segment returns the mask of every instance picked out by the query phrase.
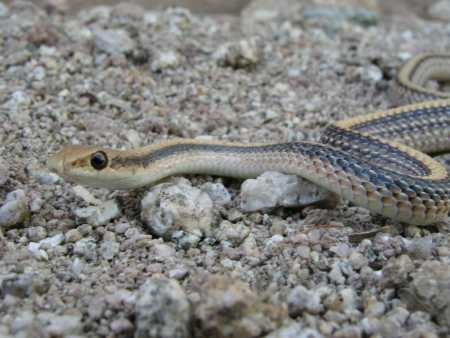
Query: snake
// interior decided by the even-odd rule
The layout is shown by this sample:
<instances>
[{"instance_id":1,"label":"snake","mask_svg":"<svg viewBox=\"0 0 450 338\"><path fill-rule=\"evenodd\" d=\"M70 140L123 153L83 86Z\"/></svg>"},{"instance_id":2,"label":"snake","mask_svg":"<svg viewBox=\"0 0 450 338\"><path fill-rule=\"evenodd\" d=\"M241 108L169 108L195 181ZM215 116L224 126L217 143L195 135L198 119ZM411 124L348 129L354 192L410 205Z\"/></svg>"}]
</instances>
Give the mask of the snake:
<instances>
[{"instance_id":1,"label":"snake","mask_svg":"<svg viewBox=\"0 0 450 338\"><path fill-rule=\"evenodd\" d=\"M267 171L275 171L299 176L337 195L355 205L367 208L370 212L384 216L399 222L416 225L427 225L447 220L450 207L450 182L448 169L432 157L434 153L447 152L450 148L450 93L440 89L450 77L450 53L425 53L414 56L405 62L396 75L393 91L403 103L397 107L339 121L326 126L318 142L303 141L278 143L236 143L217 140L204 140L183 138L169 139L138 148L123 150L87 145L66 145L58 152L50 156L47 163L49 170L71 182L87 186L114 189L132 189L152 185L174 175L197 174L232 177L242 179L255 177Z\"/></svg>"}]
</instances>

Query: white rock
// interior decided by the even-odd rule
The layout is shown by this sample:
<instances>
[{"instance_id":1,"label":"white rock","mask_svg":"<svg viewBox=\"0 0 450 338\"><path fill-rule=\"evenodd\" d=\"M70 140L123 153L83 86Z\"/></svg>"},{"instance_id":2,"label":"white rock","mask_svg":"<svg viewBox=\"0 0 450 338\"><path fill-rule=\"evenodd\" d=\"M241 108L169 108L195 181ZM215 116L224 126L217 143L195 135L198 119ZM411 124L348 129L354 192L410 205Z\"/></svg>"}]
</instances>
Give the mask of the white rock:
<instances>
[{"instance_id":1,"label":"white rock","mask_svg":"<svg viewBox=\"0 0 450 338\"><path fill-rule=\"evenodd\" d=\"M136 45L134 41L130 37L127 31L122 29L111 29L105 30L99 29L95 29L93 32L95 40L95 44L98 49L113 55L123 53L128 53L135 49Z\"/></svg>"},{"instance_id":2,"label":"white rock","mask_svg":"<svg viewBox=\"0 0 450 338\"><path fill-rule=\"evenodd\" d=\"M39 193L33 191L31 192L30 193L30 200L29 207L31 212L37 212L41 210L45 202L44 201Z\"/></svg>"},{"instance_id":3,"label":"white rock","mask_svg":"<svg viewBox=\"0 0 450 338\"><path fill-rule=\"evenodd\" d=\"M140 146L142 141L142 139L140 135L136 130L131 129L126 131L125 132L125 136L127 140L131 143L131 146L136 147Z\"/></svg>"},{"instance_id":4,"label":"white rock","mask_svg":"<svg viewBox=\"0 0 450 338\"><path fill-rule=\"evenodd\" d=\"M16 109L22 107L26 107L30 106L32 102L32 98L26 92L19 90L12 93L10 99L7 103L7 106L11 108L15 108Z\"/></svg>"},{"instance_id":5,"label":"white rock","mask_svg":"<svg viewBox=\"0 0 450 338\"><path fill-rule=\"evenodd\" d=\"M254 179L249 179L243 182L241 189L241 210L249 212L282 206L287 207L303 206L323 200L330 196L329 192L317 186L310 182L293 175L287 175L276 172L267 172Z\"/></svg>"},{"instance_id":6,"label":"white rock","mask_svg":"<svg viewBox=\"0 0 450 338\"><path fill-rule=\"evenodd\" d=\"M89 224L96 226L104 225L120 215L120 210L115 200L109 200L97 206L91 206L89 207L76 209L74 212L77 217Z\"/></svg>"},{"instance_id":7,"label":"white rock","mask_svg":"<svg viewBox=\"0 0 450 338\"><path fill-rule=\"evenodd\" d=\"M100 247L100 253L104 259L109 260L113 259L119 252L120 247L119 243L113 240L109 240L103 242Z\"/></svg>"},{"instance_id":8,"label":"white rock","mask_svg":"<svg viewBox=\"0 0 450 338\"><path fill-rule=\"evenodd\" d=\"M157 12L153 11L149 11L144 14L143 20L146 25L155 25L157 24L159 19L159 15Z\"/></svg>"},{"instance_id":9,"label":"white rock","mask_svg":"<svg viewBox=\"0 0 450 338\"><path fill-rule=\"evenodd\" d=\"M428 13L431 18L444 21L450 21L450 1L448 0L441 0L439 1L435 1L428 9Z\"/></svg>"},{"instance_id":10,"label":"white rock","mask_svg":"<svg viewBox=\"0 0 450 338\"><path fill-rule=\"evenodd\" d=\"M234 224L224 219L220 224L217 230L215 231L215 235L219 240L231 242L234 245L240 245L250 233L250 229L241 222Z\"/></svg>"},{"instance_id":11,"label":"white rock","mask_svg":"<svg viewBox=\"0 0 450 338\"><path fill-rule=\"evenodd\" d=\"M349 257L349 260L352 265L353 269L358 270L368 265L368 260L365 256L358 252L352 252Z\"/></svg>"},{"instance_id":12,"label":"white rock","mask_svg":"<svg viewBox=\"0 0 450 338\"><path fill-rule=\"evenodd\" d=\"M345 288L341 290L340 290L338 294L339 296L338 298L341 305L343 311L348 311L356 309L358 300L358 297L353 289L349 288Z\"/></svg>"},{"instance_id":13,"label":"white rock","mask_svg":"<svg viewBox=\"0 0 450 338\"><path fill-rule=\"evenodd\" d=\"M29 77L32 80L36 80L41 81L45 79L46 75L46 71L44 67L40 66L37 66L39 67L34 68Z\"/></svg>"},{"instance_id":14,"label":"white rock","mask_svg":"<svg viewBox=\"0 0 450 338\"><path fill-rule=\"evenodd\" d=\"M81 277L81 275L85 269L85 264L80 258L76 257L73 261L71 267L72 272L76 275L76 276Z\"/></svg>"},{"instance_id":15,"label":"white rock","mask_svg":"<svg viewBox=\"0 0 450 338\"><path fill-rule=\"evenodd\" d=\"M79 230L77 229L71 229L66 232L65 237L66 242L71 243L76 242L82 238L82 236Z\"/></svg>"},{"instance_id":16,"label":"white rock","mask_svg":"<svg viewBox=\"0 0 450 338\"><path fill-rule=\"evenodd\" d=\"M378 67L374 65L369 65L358 69L361 77L361 80L367 83L376 83L382 80L383 76L382 70Z\"/></svg>"},{"instance_id":17,"label":"white rock","mask_svg":"<svg viewBox=\"0 0 450 338\"><path fill-rule=\"evenodd\" d=\"M62 233L60 233L50 237L46 238L40 241L39 243L42 249L43 248L54 248L62 243L63 243L65 237L64 236Z\"/></svg>"},{"instance_id":18,"label":"white rock","mask_svg":"<svg viewBox=\"0 0 450 338\"><path fill-rule=\"evenodd\" d=\"M82 330L82 324L81 319L82 319L81 315L76 315L70 314L72 315L63 315L51 317L50 325L46 327L46 331L48 332L50 336L59 336L59 337L75 335L76 334L81 334Z\"/></svg>"},{"instance_id":19,"label":"white rock","mask_svg":"<svg viewBox=\"0 0 450 338\"><path fill-rule=\"evenodd\" d=\"M73 249L74 254L85 257L85 258L90 260L94 260L97 258L96 249L96 243L94 239L90 237L86 238L84 238L76 242Z\"/></svg>"},{"instance_id":20,"label":"white rock","mask_svg":"<svg viewBox=\"0 0 450 338\"><path fill-rule=\"evenodd\" d=\"M25 221L29 214L28 205L28 201L24 191L19 189L9 193L6 197L6 201L0 208L0 228L9 228Z\"/></svg>"},{"instance_id":21,"label":"white rock","mask_svg":"<svg viewBox=\"0 0 450 338\"><path fill-rule=\"evenodd\" d=\"M11 333L16 334L23 330L29 329L33 324L35 317L32 311L26 310L22 310L24 311L20 311L11 324Z\"/></svg>"},{"instance_id":22,"label":"white rock","mask_svg":"<svg viewBox=\"0 0 450 338\"><path fill-rule=\"evenodd\" d=\"M38 180L40 184L48 185L52 185L56 183L62 179L56 174L48 171L41 168L30 168L30 174Z\"/></svg>"},{"instance_id":23,"label":"white rock","mask_svg":"<svg viewBox=\"0 0 450 338\"><path fill-rule=\"evenodd\" d=\"M306 311L312 314L316 314L320 313L324 309L321 298L323 293L320 289L316 290L309 290L304 287L299 285L290 292L287 298L288 309L290 316L295 317L301 315L305 311Z\"/></svg>"},{"instance_id":24,"label":"white rock","mask_svg":"<svg viewBox=\"0 0 450 338\"><path fill-rule=\"evenodd\" d=\"M256 257L260 256L260 252L255 238L253 234L251 232L245 239L240 247L245 255L247 256Z\"/></svg>"},{"instance_id":25,"label":"white rock","mask_svg":"<svg viewBox=\"0 0 450 338\"><path fill-rule=\"evenodd\" d=\"M65 236L61 233L60 233L51 237L45 238L36 243L37 242L30 242L27 247L29 251L33 256L34 257L39 260L48 260L49 257L47 251L46 253L46 249L52 249L58 246L63 243Z\"/></svg>"},{"instance_id":26,"label":"white rock","mask_svg":"<svg viewBox=\"0 0 450 338\"><path fill-rule=\"evenodd\" d=\"M181 230L188 234L200 237L211 232L211 226L213 219L213 203L209 195L203 192L199 189L191 186L188 180L180 180L176 183L163 183L152 188L145 196L141 202L141 217L143 221L148 227L151 233L164 237L170 238L176 231Z\"/></svg>"},{"instance_id":27,"label":"white rock","mask_svg":"<svg viewBox=\"0 0 450 338\"><path fill-rule=\"evenodd\" d=\"M328 275L331 281L333 281L337 284L344 284L345 282L345 278L342 273L341 269L338 262L336 262L332 265L332 269Z\"/></svg>"},{"instance_id":28,"label":"white rock","mask_svg":"<svg viewBox=\"0 0 450 338\"><path fill-rule=\"evenodd\" d=\"M152 248L151 252L153 257L155 257L164 261L172 257L175 257L176 253L175 249L172 247L166 244L162 243L156 243Z\"/></svg>"},{"instance_id":29,"label":"white rock","mask_svg":"<svg viewBox=\"0 0 450 338\"><path fill-rule=\"evenodd\" d=\"M162 51L157 54L154 60L151 64L151 70L157 72L155 71L160 71L165 69L168 68L173 68L177 67L180 63L180 56L174 51L168 50L170 51Z\"/></svg>"},{"instance_id":30,"label":"white rock","mask_svg":"<svg viewBox=\"0 0 450 338\"><path fill-rule=\"evenodd\" d=\"M102 204L101 203L101 201L95 197L84 187L79 185L76 185L72 188L76 196L80 197L82 199L89 204L98 205Z\"/></svg>"},{"instance_id":31,"label":"white rock","mask_svg":"<svg viewBox=\"0 0 450 338\"><path fill-rule=\"evenodd\" d=\"M40 244L35 242L30 242L27 247L28 251L32 254L32 256L39 260L43 260L47 261L48 259L48 255L46 251L41 249L40 248Z\"/></svg>"},{"instance_id":32,"label":"white rock","mask_svg":"<svg viewBox=\"0 0 450 338\"><path fill-rule=\"evenodd\" d=\"M38 242L41 240L46 238L47 236L47 232L45 227L41 226L37 226L35 227L27 227L26 229L26 233L29 240L34 242Z\"/></svg>"},{"instance_id":33,"label":"white rock","mask_svg":"<svg viewBox=\"0 0 450 338\"><path fill-rule=\"evenodd\" d=\"M206 192L210 197L216 205L226 205L230 203L231 201L231 196L230 194L223 184L219 183L215 183L207 182L200 187L202 191Z\"/></svg>"},{"instance_id":34,"label":"white rock","mask_svg":"<svg viewBox=\"0 0 450 338\"><path fill-rule=\"evenodd\" d=\"M187 249L197 247L202 237L196 234L187 234L182 231L178 231L173 234L172 239L176 241L178 245L179 246L184 249L187 250Z\"/></svg>"},{"instance_id":35,"label":"white rock","mask_svg":"<svg viewBox=\"0 0 450 338\"><path fill-rule=\"evenodd\" d=\"M65 33L72 41L80 43L85 43L90 42L94 40L94 35L92 31L78 20L74 19L75 20L69 20L65 21L64 26L64 31Z\"/></svg>"},{"instance_id":36,"label":"white rock","mask_svg":"<svg viewBox=\"0 0 450 338\"><path fill-rule=\"evenodd\" d=\"M351 252L351 250L349 246L345 243L338 243L330 248L330 251L334 252L338 257L343 258L347 258Z\"/></svg>"},{"instance_id":37,"label":"white rock","mask_svg":"<svg viewBox=\"0 0 450 338\"><path fill-rule=\"evenodd\" d=\"M171 270L168 272L169 278L180 280L184 279L189 273L189 270L183 267L179 267L181 268L176 268Z\"/></svg>"}]
</instances>

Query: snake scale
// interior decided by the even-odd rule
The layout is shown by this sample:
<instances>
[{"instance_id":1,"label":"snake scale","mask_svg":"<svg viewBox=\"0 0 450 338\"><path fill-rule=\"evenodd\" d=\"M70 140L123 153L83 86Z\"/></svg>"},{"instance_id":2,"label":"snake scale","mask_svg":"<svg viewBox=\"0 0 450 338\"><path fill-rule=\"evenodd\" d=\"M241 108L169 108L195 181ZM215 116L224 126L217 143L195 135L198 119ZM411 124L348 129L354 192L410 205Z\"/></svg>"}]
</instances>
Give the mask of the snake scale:
<instances>
[{"instance_id":1,"label":"snake scale","mask_svg":"<svg viewBox=\"0 0 450 338\"><path fill-rule=\"evenodd\" d=\"M300 176L370 211L405 223L423 225L437 222L447 219L450 207L450 182L448 169L424 153L444 152L450 150L450 93L429 88L428 83L442 84L450 80L450 54L421 54L407 61L399 71L396 83L397 93L409 104L396 108L336 122L325 129L320 142L299 142L264 144L244 144L188 139L169 140L136 149L118 150L94 146L68 145L48 159L49 169L70 181L90 186L114 189L130 189L152 184L172 175L189 174L205 174L245 178L254 177L266 171L276 171Z\"/></svg>"}]
</instances>

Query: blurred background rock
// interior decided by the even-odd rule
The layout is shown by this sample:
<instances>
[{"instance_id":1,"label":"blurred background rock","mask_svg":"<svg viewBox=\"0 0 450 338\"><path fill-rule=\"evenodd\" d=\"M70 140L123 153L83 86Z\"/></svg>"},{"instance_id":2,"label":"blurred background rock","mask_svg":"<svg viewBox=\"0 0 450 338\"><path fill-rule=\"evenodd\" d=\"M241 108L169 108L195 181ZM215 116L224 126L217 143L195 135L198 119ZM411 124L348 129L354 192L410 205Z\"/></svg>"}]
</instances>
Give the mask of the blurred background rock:
<instances>
[{"instance_id":1,"label":"blurred background rock","mask_svg":"<svg viewBox=\"0 0 450 338\"><path fill-rule=\"evenodd\" d=\"M297 2L307 5L351 6L364 7L382 14L413 15L429 19L430 18L447 20L450 15L450 0L342 0L297 0ZM278 6L282 5L285 0L208 0L134 0L126 2L135 4L147 9L161 9L173 6L180 6L189 8L192 12L210 14L239 14L247 5L262 2L275 2ZM33 2L50 10L55 10L73 14L84 8L101 5L115 5L121 2L120 0L33 0ZM13 1L5 1L7 4Z\"/></svg>"}]
</instances>

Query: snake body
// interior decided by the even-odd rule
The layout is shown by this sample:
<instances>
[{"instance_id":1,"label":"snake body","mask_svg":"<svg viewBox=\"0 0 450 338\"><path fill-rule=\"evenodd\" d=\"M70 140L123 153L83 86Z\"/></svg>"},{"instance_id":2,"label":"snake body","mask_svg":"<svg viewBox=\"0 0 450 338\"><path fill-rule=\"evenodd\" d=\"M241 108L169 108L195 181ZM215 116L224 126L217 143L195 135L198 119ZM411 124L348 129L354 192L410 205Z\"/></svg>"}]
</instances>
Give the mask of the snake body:
<instances>
[{"instance_id":1,"label":"snake body","mask_svg":"<svg viewBox=\"0 0 450 338\"><path fill-rule=\"evenodd\" d=\"M71 181L91 186L115 189L130 189L152 184L172 175L188 174L192 173L247 178L256 176L266 171L276 171L300 176L351 201L376 213L407 223L426 225L447 219L450 208L450 185L449 174L446 168L423 152L440 152L450 150L450 94L426 87L428 80L443 82L450 78L450 54L422 54L408 61L397 74L397 89L405 101L423 101L397 108L340 121L327 127L319 143L307 142L298 142L267 144L244 144L188 139L174 139L132 150L117 150L94 146L69 145L49 158L48 165L51 170Z\"/></svg>"}]
</instances>

